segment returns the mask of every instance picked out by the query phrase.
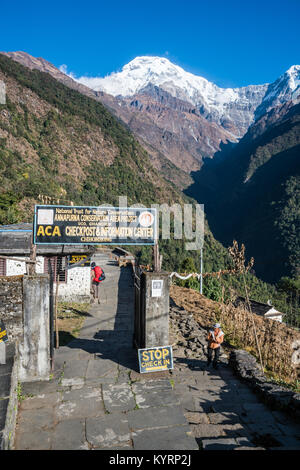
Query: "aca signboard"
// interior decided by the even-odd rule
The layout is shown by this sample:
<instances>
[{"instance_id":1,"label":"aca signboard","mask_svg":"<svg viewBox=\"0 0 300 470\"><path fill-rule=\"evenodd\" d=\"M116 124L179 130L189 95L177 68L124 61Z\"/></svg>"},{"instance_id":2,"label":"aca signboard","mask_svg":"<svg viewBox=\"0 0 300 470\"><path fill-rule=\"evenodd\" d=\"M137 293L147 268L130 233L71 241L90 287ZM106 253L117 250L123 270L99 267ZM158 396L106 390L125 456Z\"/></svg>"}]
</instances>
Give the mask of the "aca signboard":
<instances>
[{"instance_id":1,"label":"aca signboard","mask_svg":"<svg viewBox=\"0 0 300 470\"><path fill-rule=\"evenodd\" d=\"M114 244L131 245L154 245L156 242L157 221L156 214L156 209L140 208L91 207L81 206L35 205L34 228L34 244L83 245Z\"/></svg>"},{"instance_id":2,"label":"aca signboard","mask_svg":"<svg viewBox=\"0 0 300 470\"><path fill-rule=\"evenodd\" d=\"M138 349L138 355L139 361L140 373L154 372L161 371L165 371L173 368L173 359L172 346L164 346L162 347L158 347L143 349Z\"/></svg>"}]
</instances>

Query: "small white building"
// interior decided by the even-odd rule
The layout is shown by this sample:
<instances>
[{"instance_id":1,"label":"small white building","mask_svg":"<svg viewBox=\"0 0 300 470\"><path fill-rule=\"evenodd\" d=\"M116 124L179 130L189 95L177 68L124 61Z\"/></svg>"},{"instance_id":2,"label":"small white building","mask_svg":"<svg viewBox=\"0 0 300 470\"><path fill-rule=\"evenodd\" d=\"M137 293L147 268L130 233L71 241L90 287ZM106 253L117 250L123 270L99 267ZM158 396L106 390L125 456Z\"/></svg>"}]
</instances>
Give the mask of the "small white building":
<instances>
[{"instance_id":1,"label":"small white building","mask_svg":"<svg viewBox=\"0 0 300 470\"><path fill-rule=\"evenodd\" d=\"M267 318L281 322L284 314L283 313L278 311L273 307L271 307L270 310L269 310L264 314L265 318Z\"/></svg>"},{"instance_id":2,"label":"small white building","mask_svg":"<svg viewBox=\"0 0 300 470\"><path fill-rule=\"evenodd\" d=\"M256 314L264 317L268 319L275 320L281 322L284 315L284 313L280 312L277 310L272 306L270 301L269 300L267 304L253 300L249 300L251 308L251 311ZM237 297L237 298L234 304L237 307L241 306L242 307L248 310L248 308L246 300L244 297Z\"/></svg>"},{"instance_id":3,"label":"small white building","mask_svg":"<svg viewBox=\"0 0 300 470\"><path fill-rule=\"evenodd\" d=\"M58 298L63 301L86 302L90 302L91 276L91 271L89 259L92 254L91 248L87 246L55 245L36 245L36 273L49 273L51 269L54 280L58 277L59 281ZM7 258L0 258L0 276L10 276L26 274L26 265L25 260L29 260L31 243L32 228L32 224L23 224L17 224L4 226L0 226L0 255ZM82 259L86 259L86 262L79 264ZM56 289L56 282L54 281L54 293Z\"/></svg>"}]
</instances>

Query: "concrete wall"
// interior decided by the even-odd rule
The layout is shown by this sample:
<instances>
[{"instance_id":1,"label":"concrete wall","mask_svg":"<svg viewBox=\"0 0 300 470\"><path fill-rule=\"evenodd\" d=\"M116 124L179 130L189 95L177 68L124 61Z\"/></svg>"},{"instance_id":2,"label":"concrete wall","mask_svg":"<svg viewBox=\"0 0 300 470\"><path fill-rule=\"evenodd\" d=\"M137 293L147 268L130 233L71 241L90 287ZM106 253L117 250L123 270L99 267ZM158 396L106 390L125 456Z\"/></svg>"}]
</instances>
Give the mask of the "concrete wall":
<instances>
[{"instance_id":1,"label":"concrete wall","mask_svg":"<svg viewBox=\"0 0 300 470\"><path fill-rule=\"evenodd\" d=\"M23 337L19 344L18 352L19 364L18 374L20 381L24 381L45 380L49 379L50 369L50 331L49 304L50 284L48 275L41 275L37 276L23 276Z\"/></svg>"},{"instance_id":2,"label":"concrete wall","mask_svg":"<svg viewBox=\"0 0 300 470\"><path fill-rule=\"evenodd\" d=\"M160 273L151 272L147 272L142 274L145 276L145 348L164 346L169 345L169 300L170 278L168 273L158 272ZM153 281L157 280L163 281L162 291L160 296L154 296L155 292L153 290Z\"/></svg>"}]
</instances>

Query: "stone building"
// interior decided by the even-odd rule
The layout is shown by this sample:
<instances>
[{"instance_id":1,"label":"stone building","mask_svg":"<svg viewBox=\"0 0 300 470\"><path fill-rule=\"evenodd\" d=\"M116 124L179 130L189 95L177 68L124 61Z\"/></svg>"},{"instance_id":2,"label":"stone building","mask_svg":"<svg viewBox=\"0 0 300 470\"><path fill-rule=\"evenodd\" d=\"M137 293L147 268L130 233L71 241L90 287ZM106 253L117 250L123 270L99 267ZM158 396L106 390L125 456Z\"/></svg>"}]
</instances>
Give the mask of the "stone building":
<instances>
[{"instance_id":1,"label":"stone building","mask_svg":"<svg viewBox=\"0 0 300 470\"><path fill-rule=\"evenodd\" d=\"M59 278L59 285L58 296L60 300L69 301L82 302L90 300L90 288L91 286L89 258L94 250L91 247L82 245L75 246L67 245L36 245L36 274L48 273L51 268L55 279ZM15 276L27 273L25 260L29 259L30 254L32 230L32 224L25 223L10 225L0 226L0 255L7 258L0 258L0 276ZM86 262L82 264L78 264L82 258L86 258ZM56 289L56 282L54 282L54 289Z\"/></svg>"}]
</instances>

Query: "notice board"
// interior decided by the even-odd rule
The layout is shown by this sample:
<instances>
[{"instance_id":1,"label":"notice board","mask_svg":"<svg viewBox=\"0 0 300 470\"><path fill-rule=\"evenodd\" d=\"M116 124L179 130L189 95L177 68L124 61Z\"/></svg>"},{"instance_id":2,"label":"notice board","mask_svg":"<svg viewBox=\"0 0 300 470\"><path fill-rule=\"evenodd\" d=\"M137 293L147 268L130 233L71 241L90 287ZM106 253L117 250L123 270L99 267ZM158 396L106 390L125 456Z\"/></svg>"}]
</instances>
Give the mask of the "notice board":
<instances>
[{"instance_id":1,"label":"notice board","mask_svg":"<svg viewBox=\"0 0 300 470\"><path fill-rule=\"evenodd\" d=\"M34 228L34 244L40 244L79 245L119 244L126 245L155 245L157 237L157 220L155 208L125 208L94 206L70 206L48 205L35 205Z\"/></svg>"},{"instance_id":2,"label":"notice board","mask_svg":"<svg viewBox=\"0 0 300 470\"><path fill-rule=\"evenodd\" d=\"M138 349L138 355L139 361L140 373L146 373L160 371L165 371L173 368L173 357L172 346L162 346L164 347L159 347L143 349Z\"/></svg>"}]
</instances>

